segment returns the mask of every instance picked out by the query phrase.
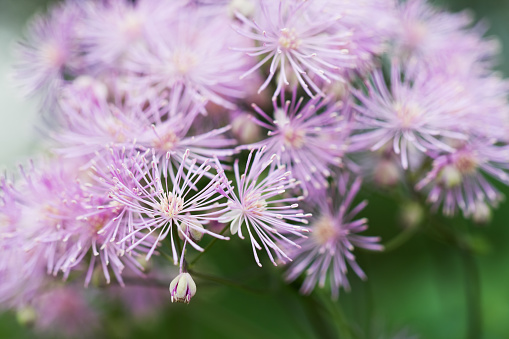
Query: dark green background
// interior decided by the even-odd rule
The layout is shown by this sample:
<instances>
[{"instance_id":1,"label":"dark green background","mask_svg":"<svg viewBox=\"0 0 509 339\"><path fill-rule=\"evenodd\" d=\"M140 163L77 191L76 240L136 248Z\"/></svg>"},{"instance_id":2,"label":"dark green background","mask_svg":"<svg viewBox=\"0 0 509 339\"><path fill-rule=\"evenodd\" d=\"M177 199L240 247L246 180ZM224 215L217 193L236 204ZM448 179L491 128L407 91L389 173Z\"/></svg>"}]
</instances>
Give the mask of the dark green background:
<instances>
[{"instance_id":1,"label":"dark green background","mask_svg":"<svg viewBox=\"0 0 509 339\"><path fill-rule=\"evenodd\" d=\"M280 270L271 266L266 259L264 269L258 269L252 259L248 242L236 239L226 246L216 246L211 252L211 258L201 261L196 270L214 273L246 284L265 293L245 291L234 287L226 287L197 279L198 292L190 305L171 304L168 293L168 307L158 315L136 321L129 320L116 305L107 305L110 314L104 324L110 337L127 338L151 337L166 338L334 338L338 319L317 303L318 296L307 298L299 297L295 285L286 286L280 277ZM466 338L467 314L465 295L465 274L458 249L436 241L423 234L418 235L396 251L385 254L372 254L358 253L358 259L370 279L365 283L350 274L353 287L350 293L341 293L339 301L352 327L364 338L389 338L402 329L421 338ZM492 224L482 227L474 227L457 219L446 221L467 229L481 249L476 259L480 270L482 305L483 338L509 338L509 205L505 201L495 212ZM509 76L509 0L442 0L437 2L454 11L471 8L478 19L485 18L490 24L489 35L498 35L504 49L499 68L505 75ZM397 203L381 192L364 193L370 202L364 213L371 220L369 234L380 235L386 242L399 232ZM44 7L44 1L0 0L0 19L3 24L21 30L26 20L36 9ZM17 324L14 314L0 314L0 338L33 338L35 334ZM507 196L509 190L502 188Z\"/></svg>"}]
</instances>

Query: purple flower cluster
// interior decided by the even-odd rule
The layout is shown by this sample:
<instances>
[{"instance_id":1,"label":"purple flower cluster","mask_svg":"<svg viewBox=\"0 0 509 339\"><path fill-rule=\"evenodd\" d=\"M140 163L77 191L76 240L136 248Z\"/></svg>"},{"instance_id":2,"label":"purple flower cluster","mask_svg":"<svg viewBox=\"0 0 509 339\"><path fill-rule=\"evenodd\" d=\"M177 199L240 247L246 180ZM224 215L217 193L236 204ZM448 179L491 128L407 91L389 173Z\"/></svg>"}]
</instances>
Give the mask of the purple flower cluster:
<instances>
[{"instance_id":1,"label":"purple flower cluster","mask_svg":"<svg viewBox=\"0 0 509 339\"><path fill-rule=\"evenodd\" d=\"M468 15L441 12L422 0L399 2L391 0L284 0L222 1L107 0L67 1L52 8L47 16L34 18L26 39L18 48L20 55L16 76L28 93L42 96L49 156L20 169L19 174L0 177L0 303L20 309L27 306L34 297L52 290L52 276L62 275L65 280L83 280L85 285L111 282L111 274L123 287L125 274L142 278L150 260L156 255L167 257L181 272L170 285L171 301L189 302L197 291L188 266L206 250L200 243L231 239L225 232L250 241L255 263L262 267L259 251L265 252L272 264L288 264L287 278L290 282L304 274L303 294L329 283L333 297L350 288L347 273L349 267L361 278L367 277L355 260L355 247L377 252L383 250L379 237L360 235L368 228L366 219L358 216L367 204L352 202L372 173L376 183L394 186L413 177L416 191L424 191L435 210L442 206L447 215L460 210L469 218L481 214L500 200L500 194L486 176L509 184L509 171L507 83L492 70L497 51L497 42L483 38L484 27L474 25Z\"/></svg>"}]
</instances>

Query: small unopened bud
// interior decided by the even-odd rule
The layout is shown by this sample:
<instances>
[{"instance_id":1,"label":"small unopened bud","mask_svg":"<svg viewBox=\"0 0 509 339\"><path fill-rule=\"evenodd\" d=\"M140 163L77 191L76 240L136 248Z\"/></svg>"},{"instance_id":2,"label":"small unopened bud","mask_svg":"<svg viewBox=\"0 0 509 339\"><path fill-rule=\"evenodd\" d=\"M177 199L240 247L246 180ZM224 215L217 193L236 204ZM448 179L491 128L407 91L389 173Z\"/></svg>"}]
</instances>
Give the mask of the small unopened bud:
<instances>
[{"instance_id":1,"label":"small unopened bud","mask_svg":"<svg viewBox=\"0 0 509 339\"><path fill-rule=\"evenodd\" d=\"M239 12L243 15L247 17L252 16L255 12L255 5L251 2L253 1L245 0L231 0L230 4L228 6L228 12L231 17L235 17L235 12Z\"/></svg>"},{"instance_id":2,"label":"small unopened bud","mask_svg":"<svg viewBox=\"0 0 509 339\"><path fill-rule=\"evenodd\" d=\"M393 186L397 184L400 178L400 171L397 165L392 161L388 159L382 159L377 164L374 169L374 180L376 184L382 187L386 187Z\"/></svg>"},{"instance_id":3,"label":"small unopened bud","mask_svg":"<svg viewBox=\"0 0 509 339\"><path fill-rule=\"evenodd\" d=\"M242 113L235 116L232 120L231 124L232 128L232 132L235 136L238 141L243 144L248 144L253 143L260 140L261 130L260 126L250 119L249 114Z\"/></svg>"},{"instance_id":4,"label":"small unopened bud","mask_svg":"<svg viewBox=\"0 0 509 339\"><path fill-rule=\"evenodd\" d=\"M475 203L475 207L474 211L472 215L472 219L475 223L480 224L486 224L490 222L492 217L492 213L490 208L485 202L479 201Z\"/></svg>"},{"instance_id":5,"label":"small unopened bud","mask_svg":"<svg viewBox=\"0 0 509 339\"><path fill-rule=\"evenodd\" d=\"M399 214L399 218L401 223L403 227L408 228L413 228L418 226L423 221L424 215L424 211L422 205L417 202L411 202L404 204L401 208Z\"/></svg>"},{"instance_id":6,"label":"small unopened bud","mask_svg":"<svg viewBox=\"0 0 509 339\"><path fill-rule=\"evenodd\" d=\"M24 306L17 310L16 317L18 323L24 326L32 326L35 322L37 318L37 314L34 308L30 306Z\"/></svg>"},{"instance_id":7,"label":"small unopened bud","mask_svg":"<svg viewBox=\"0 0 509 339\"><path fill-rule=\"evenodd\" d=\"M192 220L191 222L190 220L191 226L186 222L184 222L180 224L180 228L182 232L179 232L179 238L182 240L186 239L185 238L183 234L184 233L193 240L197 242L201 240L203 236L204 232L204 228L203 225L196 220Z\"/></svg>"},{"instance_id":8,"label":"small unopened bud","mask_svg":"<svg viewBox=\"0 0 509 339\"><path fill-rule=\"evenodd\" d=\"M462 176L460 172L456 167L449 165L443 168L440 172L439 177L443 184L448 188L456 187L457 186L461 184L462 180Z\"/></svg>"},{"instance_id":9,"label":"small unopened bud","mask_svg":"<svg viewBox=\"0 0 509 339\"><path fill-rule=\"evenodd\" d=\"M180 302L189 303L191 299L196 293L196 285L194 281L189 273L185 272L186 273L180 273L170 284L169 290L171 294L171 302Z\"/></svg>"},{"instance_id":10,"label":"small unopened bud","mask_svg":"<svg viewBox=\"0 0 509 339\"><path fill-rule=\"evenodd\" d=\"M102 100L106 100L108 96L108 90L107 86L103 83L89 76L79 76L73 81L73 85L78 89L84 91L88 91L92 94L97 98Z\"/></svg>"}]
</instances>

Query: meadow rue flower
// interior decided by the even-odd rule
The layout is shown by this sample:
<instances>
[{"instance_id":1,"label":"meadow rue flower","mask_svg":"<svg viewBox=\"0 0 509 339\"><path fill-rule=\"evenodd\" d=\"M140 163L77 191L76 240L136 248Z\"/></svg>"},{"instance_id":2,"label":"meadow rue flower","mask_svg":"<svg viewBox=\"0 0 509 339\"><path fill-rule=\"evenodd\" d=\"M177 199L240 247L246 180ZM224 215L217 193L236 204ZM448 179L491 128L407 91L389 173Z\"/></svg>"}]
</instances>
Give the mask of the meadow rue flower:
<instances>
[{"instance_id":1,"label":"meadow rue flower","mask_svg":"<svg viewBox=\"0 0 509 339\"><path fill-rule=\"evenodd\" d=\"M76 73L80 67L78 43L76 33L76 26L80 18L80 11L78 7L70 3L58 4L51 8L47 16L38 15L32 19L27 33L26 40L20 43L17 49L18 59L15 76L21 84L27 95L33 95L39 92L45 94L44 102L50 104L56 96L56 92L63 83L66 75Z\"/></svg>"},{"instance_id":2,"label":"meadow rue flower","mask_svg":"<svg viewBox=\"0 0 509 339\"><path fill-rule=\"evenodd\" d=\"M83 337L92 334L94 330L98 330L99 316L97 310L94 310L90 304L85 291L76 286L60 286L44 292L37 296L32 302L36 315L34 324L36 331L48 334L57 332L63 334L68 337Z\"/></svg>"},{"instance_id":3,"label":"meadow rue flower","mask_svg":"<svg viewBox=\"0 0 509 339\"><path fill-rule=\"evenodd\" d=\"M396 53L404 61L410 65L434 67L439 67L445 70L466 73L483 73L493 65L495 57L499 50L499 42L493 39L482 39L486 29L485 25L481 23L474 26L474 19L470 12L449 13L436 8L425 0L410 0L399 3L397 15L399 23L395 25L396 29L395 43Z\"/></svg>"},{"instance_id":4,"label":"meadow rue flower","mask_svg":"<svg viewBox=\"0 0 509 339\"><path fill-rule=\"evenodd\" d=\"M460 144L454 152L437 155L434 160L432 170L417 184L416 189L421 190L429 186L428 202L432 203L435 210L442 204L444 214L452 215L460 208L466 217L476 217L476 213L482 213L486 204L495 205L501 200L502 195L485 177L486 175L509 185L509 149L507 145L498 145L494 141L474 137L471 141Z\"/></svg>"},{"instance_id":5,"label":"meadow rue flower","mask_svg":"<svg viewBox=\"0 0 509 339\"><path fill-rule=\"evenodd\" d=\"M223 197L216 192L216 188L221 185L219 180L221 172L213 175L203 187L198 184L211 168L207 161L200 165L196 165L196 159L192 159L189 166L185 166L190 151L186 151L177 172L174 177L168 176L168 169L171 165L171 153L159 162L154 153L150 162L143 157L129 164L125 165L112 173L115 186L110 193L111 198L121 205L126 205L130 214L136 214L142 217L140 221L129 220L134 231L117 242L122 243L130 238L135 234L141 232L140 239L128 247L126 251L132 251L149 237L153 237L153 243L146 256L147 261L154 253L159 243L169 235L171 240L171 248L174 264L178 264L178 255L175 244L174 233L182 235L187 242L198 251L204 251L189 234L191 230L210 235L219 239L228 240L229 238L213 233L202 226L213 220L217 220L221 211L212 211L213 208L225 207L226 203L217 202Z\"/></svg>"},{"instance_id":6,"label":"meadow rue flower","mask_svg":"<svg viewBox=\"0 0 509 339\"><path fill-rule=\"evenodd\" d=\"M359 74L363 74L374 66L376 57L389 50L389 41L395 37L397 21L396 1L388 0L359 0L355 1L349 0L314 0L324 7L319 7L323 12L335 14L341 18L337 21L335 25L349 29L352 34L343 48L348 50L350 55L355 56L355 67L340 70L340 73L347 75L348 80ZM316 6L311 6L311 10Z\"/></svg>"},{"instance_id":7,"label":"meadow rue flower","mask_svg":"<svg viewBox=\"0 0 509 339\"><path fill-rule=\"evenodd\" d=\"M196 285L190 274L186 272L182 272L170 283L169 289L171 294L171 302L178 302L189 303L191 299L196 293Z\"/></svg>"},{"instance_id":8,"label":"meadow rue flower","mask_svg":"<svg viewBox=\"0 0 509 339\"><path fill-rule=\"evenodd\" d=\"M103 153L110 147L134 148L139 150L154 149L158 158L163 158L169 151L172 155L172 159L178 167L183 157L184 152L189 149L191 156L197 159L200 163L214 156L222 159L233 154L233 149L229 148L237 142L233 139L224 137L225 132L231 130L229 125L200 134L193 135L190 129L203 106L194 103L183 97L181 92L171 94L169 100L153 98L149 101L143 102L127 97L116 98L121 95L117 89L110 90L110 95L115 97L112 102L102 95L97 95L77 81L65 88L65 97L60 101L61 121L60 125L56 131L51 134L58 143L57 148L59 153L69 157L85 156L94 157Z\"/></svg>"},{"instance_id":9,"label":"meadow rue flower","mask_svg":"<svg viewBox=\"0 0 509 339\"><path fill-rule=\"evenodd\" d=\"M287 68L292 70L291 76L296 78L298 82L310 97L323 93L313 78L315 77L325 82L340 81L345 81L338 71L342 68L355 68L355 58L346 47L353 33L349 29L336 24L341 16L327 10L328 3L321 3L317 1L298 1L288 0L274 1L258 0L257 4L261 9L253 21L238 12L236 16L242 23L236 27L238 33L259 43L256 47L237 47L233 49L244 52L253 57L262 56L262 60L241 76L244 77L254 72L270 60L269 76L259 89L259 92L267 88L278 70L277 81L277 86L272 98L277 97L285 85L290 85L290 79L287 73Z\"/></svg>"},{"instance_id":10,"label":"meadow rue flower","mask_svg":"<svg viewBox=\"0 0 509 339\"><path fill-rule=\"evenodd\" d=\"M234 187L222 172L222 176L226 189L222 186L217 186L217 190L228 199L228 211L219 218L220 223L230 223L230 231L233 235L238 234L239 238L244 239L244 233L246 229L250 239L255 260L258 265L262 266L258 257L257 251L264 248L272 263L277 266L276 259L285 262L291 259L283 249L285 245L299 246L287 236L291 234L303 237L303 233L309 231L301 224L306 224L308 215L303 214L298 208L297 202L303 200L302 196L283 196L286 190L292 190L298 183L283 166L274 167L275 154L267 161L262 160L267 148L263 148L250 151L243 174L240 173L238 158L234 164L235 179L237 186L236 193Z\"/></svg>"},{"instance_id":11,"label":"meadow rue flower","mask_svg":"<svg viewBox=\"0 0 509 339\"><path fill-rule=\"evenodd\" d=\"M167 33L163 35L151 46L147 48L139 48L132 52L131 56L126 64L126 69L134 74L131 83L138 83L145 88L149 87L153 88L159 93L175 86L183 86L187 94L197 102L209 101L229 109L236 108L232 101L246 96L247 80L239 80L240 75L249 67L249 60L244 57L240 57L228 49L229 44L237 42L245 46L246 43L231 30L228 23L229 19L220 15L211 17L200 15L201 12L194 11L191 7L179 12L179 17L167 28Z\"/></svg>"},{"instance_id":12,"label":"meadow rue flower","mask_svg":"<svg viewBox=\"0 0 509 339\"><path fill-rule=\"evenodd\" d=\"M363 236L358 234L366 230L368 226L365 218L354 220L355 216L368 204L365 200L352 208L353 201L361 186L361 179L357 178L351 185L349 191L341 193L340 185L331 188L327 195L313 201L316 212L310 222L311 234L309 238L295 240L300 247L289 253L295 259L289 266L286 276L288 281L292 281L305 272L305 278L300 292L307 294L311 293L316 284L324 288L328 276L333 299L337 299L341 287L348 291L350 287L346 274L349 266L361 279L366 279L366 275L356 262L353 250L357 247L375 251L383 251L383 246L379 244L380 238L376 237Z\"/></svg>"},{"instance_id":13,"label":"meadow rue flower","mask_svg":"<svg viewBox=\"0 0 509 339\"><path fill-rule=\"evenodd\" d=\"M114 70L122 70L123 62L133 48L149 45L158 39L160 32L164 30L176 15L176 11L184 5L184 1L177 0L169 2L158 0L140 0L133 2L122 0L111 0L109 1L93 1L82 4L85 18L79 30L79 35L84 51L84 61L93 71Z\"/></svg>"},{"instance_id":14,"label":"meadow rue flower","mask_svg":"<svg viewBox=\"0 0 509 339\"><path fill-rule=\"evenodd\" d=\"M390 74L390 85L386 84L381 70L374 71L369 79L365 83L368 91L352 90L355 96L361 104L353 106L357 113L355 117L358 123L355 128L357 132L351 138L350 152L368 150L375 151L387 144L391 144L395 153L400 155L403 168L407 170L409 163L409 150L414 147L421 152L441 150L449 152L455 150L443 140L445 138L462 140L466 139L467 119L462 119L470 113L470 100L462 95L461 90L455 81L437 74L427 72L423 70L414 74L401 73L402 69L394 62Z\"/></svg>"},{"instance_id":15,"label":"meadow rue flower","mask_svg":"<svg viewBox=\"0 0 509 339\"><path fill-rule=\"evenodd\" d=\"M343 102L332 102L328 99L315 98L304 103L303 98L298 99L295 88L291 100L285 101L285 97L282 93L280 104L273 100L273 117L266 113L253 103L253 108L260 116L252 119L260 126L269 130L267 138L255 144L241 146L240 148L266 147L266 152L262 161L268 161L272 154L276 154L278 164L284 165L301 184L304 189L306 196L309 190L316 190L327 186L327 179L331 174L331 169L342 165L342 159L347 147L350 128L349 120L343 113Z\"/></svg>"}]
</instances>

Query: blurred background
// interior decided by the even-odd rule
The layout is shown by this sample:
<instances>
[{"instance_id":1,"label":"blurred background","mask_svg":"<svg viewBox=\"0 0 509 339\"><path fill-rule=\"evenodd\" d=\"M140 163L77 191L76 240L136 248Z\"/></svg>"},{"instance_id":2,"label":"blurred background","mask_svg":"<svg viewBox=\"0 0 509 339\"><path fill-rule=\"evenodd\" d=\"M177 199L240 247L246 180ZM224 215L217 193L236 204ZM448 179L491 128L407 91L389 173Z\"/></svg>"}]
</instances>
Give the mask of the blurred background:
<instances>
[{"instance_id":1,"label":"blurred background","mask_svg":"<svg viewBox=\"0 0 509 339\"><path fill-rule=\"evenodd\" d=\"M281 270L266 264L261 271L253 264L248 242L232 242L231 246L218 246L211 251L210 260L200 262L200 269L241 282L249 288L228 287L210 282L199 283L197 294L190 305L171 304L169 292L162 308L131 320L121 305L100 300L96 304L102 308L104 319L94 326L104 327L104 335L113 338L165 337L184 338L334 338L336 328L346 319L359 338L466 338L467 321L466 281L471 278L462 265L462 255L458 249L418 233L401 247L389 253L375 254L358 253L358 260L370 279L364 283L353 275L348 276L352 283L352 293L341 293L338 303L341 308L319 302L317 295L307 298L297 296L298 284L288 286L281 280ZM13 59L12 47L22 35L27 20L36 12L43 11L50 1L34 0L0 0L0 115L0 166L10 168L35 152L38 142L36 101L22 98L9 77L12 69ZM492 222L485 226L475 226L460 219L446 219L445 223L453 223L464 230L478 251L475 259L479 268L483 338L509 338L509 205L506 200L494 213ZM509 0L438 0L434 3L453 12L469 8L478 20L484 20L490 24L488 35L497 36L502 43L503 56L498 69L509 77ZM400 232L400 218L401 206L382 192L368 192L363 195L370 202L363 215L370 219L370 234L381 235L384 243ZM0 338L32 338L37 335L19 323L15 314L0 312ZM507 197L509 189L501 187Z\"/></svg>"}]
</instances>

